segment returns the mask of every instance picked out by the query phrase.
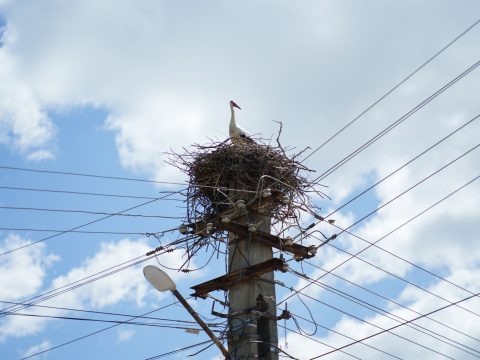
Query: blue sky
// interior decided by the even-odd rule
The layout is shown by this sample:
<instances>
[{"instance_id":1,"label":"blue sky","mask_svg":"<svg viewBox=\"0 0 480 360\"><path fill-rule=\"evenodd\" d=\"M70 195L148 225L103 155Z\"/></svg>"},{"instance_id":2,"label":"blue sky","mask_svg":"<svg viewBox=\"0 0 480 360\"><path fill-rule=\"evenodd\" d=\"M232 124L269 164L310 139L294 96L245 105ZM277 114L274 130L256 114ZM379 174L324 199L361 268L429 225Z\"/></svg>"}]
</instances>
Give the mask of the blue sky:
<instances>
[{"instance_id":1,"label":"blue sky","mask_svg":"<svg viewBox=\"0 0 480 360\"><path fill-rule=\"evenodd\" d=\"M242 2L134 1L114 2L75 1L67 5L54 1L0 1L0 207L0 232L0 253L44 239L54 233L35 230L68 230L106 216L97 213L117 213L184 187L160 182L185 183L185 177L166 163L163 152L227 137L228 101L234 99L243 109L236 114L242 126L267 138L276 135L276 121L283 121L283 144L301 149L309 145L312 151L477 20L480 8L476 1L405 1L399 2L309 1L296 4L286 1ZM320 281L405 319L416 316L403 305L423 314L446 304L439 296L456 302L470 293L425 273L411 264L419 265L472 292L479 291L480 251L477 245L480 190L478 180L378 244L410 264L372 247L359 257L410 282L397 279L359 260L352 260L332 272L351 282L329 275ZM115 216L78 229L97 233L65 233L0 257L0 301L21 302L138 256L159 245L155 237L144 235L178 227L185 212L182 194L173 194L168 198L128 211L143 217ZM478 114L479 73L476 69L323 181L332 200L315 199L324 216ZM319 175L480 59L480 27L476 26L304 163ZM80 359L91 358L144 359L206 340L205 334L189 334L184 329L122 325L32 358L41 359ZM143 278L141 268L152 260L44 301L40 305L136 315L173 303L173 296L156 293ZM480 324L472 313L454 307L436 315L435 319L469 336L424 319L417 323L461 344L463 351L403 326L395 332L423 344L424 348L386 333L366 342L400 358L443 358L470 359L480 347ZM480 158L477 149L351 229L354 234L373 242L476 176ZM477 144L480 127L474 122L333 216L337 225L345 228ZM17 359L83 336L112 324L99 322L33 318L13 314L0 319L0 358ZM397 323L312 284L301 297L288 299L288 308L296 315L310 319L306 305L320 325L357 339L378 330L359 319L387 328ZM296 333L279 328L280 346L291 355L306 360L329 349ZM190 287L224 273L224 260L221 256L199 271L188 274L167 270L186 296ZM325 245L309 263L330 270L347 258L341 251ZM121 316L32 308L21 311L33 314L118 320ZM182 325L191 320L184 309L175 304L150 315ZM366 246L360 239L342 233L331 245L355 254ZM313 338L337 348L351 341L320 327ZM359 344L345 350L361 359L384 359L386 354ZM288 287L302 288L306 282L291 273L275 275ZM181 250L159 256L161 264L175 268L182 260ZM136 181L26 171L20 169L75 173L150 180ZM198 312L212 322L211 300L191 301ZM315 279L323 273L317 268L292 262L292 268ZM194 358L215 359L219 352L211 347ZM339 231L324 222L316 228L329 235ZM463 305L480 314L480 302L476 298ZM210 254L200 254L191 267L203 265ZM291 293L279 285L276 298L280 301ZM309 333L315 327L298 317L299 325ZM178 232L171 232L160 240L166 242L178 239ZM337 351L326 358L342 359L348 356ZM183 359L196 349L170 356ZM356 318L338 312L320 302L336 307ZM305 240L305 244L319 244L314 237ZM427 294L415 284L437 295ZM291 319L286 326L296 329Z\"/></svg>"}]
</instances>

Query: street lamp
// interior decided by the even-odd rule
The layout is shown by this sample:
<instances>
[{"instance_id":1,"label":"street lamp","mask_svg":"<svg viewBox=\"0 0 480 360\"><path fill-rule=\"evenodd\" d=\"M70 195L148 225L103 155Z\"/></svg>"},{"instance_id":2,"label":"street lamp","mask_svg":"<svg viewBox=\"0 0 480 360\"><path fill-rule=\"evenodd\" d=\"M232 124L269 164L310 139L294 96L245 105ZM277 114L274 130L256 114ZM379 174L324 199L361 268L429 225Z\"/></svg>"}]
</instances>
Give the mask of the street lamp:
<instances>
[{"instance_id":1,"label":"street lamp","mask_svg":"<svg viewBox=\"0 0 480 360\"><path fill-rule=\"evenodd\" d=\"M157 290L161 292L169 291L173 293L173 294L186 309L217 346L220 350L226 359L230 359L230 356L228 352L220 341L205 323L188 303L184 297L176 290L176 285L166 272L152 265L146 265L143 270L144 275L148 282Z\"/></svg>"}]
</instances>

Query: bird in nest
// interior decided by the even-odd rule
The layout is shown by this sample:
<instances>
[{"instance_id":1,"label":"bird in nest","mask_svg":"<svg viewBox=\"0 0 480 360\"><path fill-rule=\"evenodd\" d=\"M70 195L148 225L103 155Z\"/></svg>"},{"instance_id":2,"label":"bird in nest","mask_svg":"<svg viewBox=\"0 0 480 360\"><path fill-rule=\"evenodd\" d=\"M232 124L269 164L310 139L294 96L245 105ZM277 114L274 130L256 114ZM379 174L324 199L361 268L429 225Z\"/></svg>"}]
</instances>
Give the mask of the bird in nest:
<instances>
[{"instance_id":1,"label":"bird in nest","mask_svg":"<svg viewBox=\"0 0 480 360\"><path fill-rule=\"evenodd\" d=\"M242 109L233 101L230 101L231 117L229 128L229 134L230 138L234 144L247 143L253 143L254 141L249 133L237 125L235 119L235 113L234 108Z\"/></svg>"}]
</instances>

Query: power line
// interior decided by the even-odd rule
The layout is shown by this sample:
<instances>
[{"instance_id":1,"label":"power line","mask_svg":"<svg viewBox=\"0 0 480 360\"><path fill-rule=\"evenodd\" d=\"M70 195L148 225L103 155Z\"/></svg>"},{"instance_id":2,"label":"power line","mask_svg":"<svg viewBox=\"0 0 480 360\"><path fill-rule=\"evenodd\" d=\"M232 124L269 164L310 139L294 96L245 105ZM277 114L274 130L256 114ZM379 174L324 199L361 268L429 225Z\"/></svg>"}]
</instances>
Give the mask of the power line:
<instances>
[{"instance_id":1,"label":"power line","mask_svg":"<svg viewBox=\"0 0 480 360\"><path fill-rule=\"evenodd\" d=\"M396 196L369 213L365 215L361 218L350 225L346 229L342 229L337 235L338 236L344 232L355 226L383 208L415 188L427 180L436 175L448 167L464 157L473 151L480 147L480 143L475 146L471 148L432 173L427 176L410 187L400 193Z\"/></svg>"},{"instance_id":2,"label":"power line","mask_svg":"<svg viewBox=\"0 0 480 360\"><path fill-rule=\"evenodd\" d=\"M345 232L352 235L348 230L384 207L391 203L395 200L402 196L406 193L446 168L471 152L480 146L480 143L440 168L402 192L393 198L386 202L376 209L372 211L363 217L346 228L342 228L334 224L330 225L342 230L339 233L334 235L329 239L335 238L339 235ZM366 240L361 238L354 235L356 237L368 243L370 245L365 248L356 254L345 260L330 270L330 272L336 269L344 264L348 261L355 257L362 252L368 249L369 247L374 246L380 249L385 250L374 245L398 229L398 227L396 230L392 231L379 239L372 243ZM413 219L423 214L432 208L445 200L454 194L478 179L480 175L479 175L446 196L425 210L409 221L413 221ZM400 260L404 261L406 260L396 255L392 254ZM328 273L322 275L322 277L326 276ZM408 222L402 225L402 226L406 225Z\"/></svg>"},{"instance_id":3,"label":"power line","mask_svg":"<svg viewBox=\"0 0 480 360\"><path fill-rule=\"evenodd\" d=\"M375 241L374 242L370 242L350 232L346 229L342 229L336 225L332 224L332 226L339 228L344 232L346 232L350 235L363 241L368 243L369 245L356 253L351 255L348 259L330 270L325 274L322 277L334 270L353 258L358 258L357 256L369 248L373 246L395 257L400 260L405 262L429 274L462 290L471 294L474 294L467 289L444 278L435 273L420 266L389 251L383 248L376 245L379 242L392 234L419 217L424 214L469 185L480 178L480 174L474 178L448 194L413 217L403 223L392 230Z\"/></svg>"},{"instance_id":4,"label":"power line","mask_svg":"<svg viewBox=\"0 0 480 360\"><path fill-rule=\"evenodd\" d=\"M191 345L178 349L164 353L151 357L144 359L146 360L150 360L157 359L182 352L200 346L207 344L212 342L212 340L209 340Z\"/></svg>"},{"instance_id":5,"label":"power line","mask_svg":"<svg viewBox=\"0 0 480 360\"><path fill-rule=\"evenodd\" d=\"M464 71L421 102L377 134L348 155L343 158L312 181L314 183L324 179L353 158L363 151L382 137L405 121L411 116L441 94L474 70L480 65L480 59Z\"/></svg>"},{"instance_id":6,"label":"power line","mask_svg":"<svg viewBox=\"0 0 480 360\"><path fill-rule=\"evenodd\" d=\"M123 324L125 321L117 320L103 319L80 317L67 316L53 315L37 314L27 313L13 313L10 315L37 318L53 319L60 320L70 320L74 321L95 322L108 323L119 324ZM128 325L144 326L160 328L176 329L183 330L187 330L202 331L202 329L198 327L194 327L178 326L170 324L153 323L143 322L134 322L130 321ZM217 332L220 330L211 330ZM211 327L211 325L208 326Z\"/></svg>"},{"instance_id":7,"label":"power line","mask_svg":"<svg viewBox=\"0 0 480 360\"><path fill-rule=\"evenodd\" d=\"M0 231L19 231L42 232L47 232L64 233L64 232L84 234L100 234L123 235L140 235L147 236L151 233L139 232L124 232L102 231L89 231L71 230L49 229L27 228L16 228L4 227L0 227Z\"/></svg>"},{"instance_id":8,"label":"power line","mask_svg":"<svg viewBox=\"0 0 480 360\"><path fill-rule=\"evenodd\" d=\"M72 228L60 233L57 233L44 238L38 240L28 244L23 245L14 249L9 250L0 254L2 256L22 249L39 243L64 234L84 227L104 220L116 215L121 214L126 212L152 203L159 200L160 200L168 197L176 193L171 193L159 198L152 200L147 201L138 205L122 210L114 214L105 216L101 218L94 220Z\"/></svg>"},{"instance_id":9,"label":"power line","mask_svg":"<svg viewBox=\"0 0 480 360\"><path fill-rule=\"evenodd\" d=\"M345 278L336 274L332 272L329 274L347 283L352 285L388 302L407 310L408 310L418 315L422 315L421 313L392 299L389 298L374 291ZM426 318L435 323L455 332L478 342L480 342L480 339L479 339L459 330L448 325L434 318L426 317ZM304 260L305 263L317 269L326 273L328 271L312 263L307 260Z\"/></svg>"},{"instance_id":10,"label":"power line","mask_svg":"<svg viewBox=\"0 0 480 360\"><path fill-rule=\"evenodd\" d=\"M331 216L336 213L343 208L354 201L367 192L392 176L416 160L425 154L456 133L479 118L480 114L474 117L435 143L400 166L390 173L349 200L324 217L321 217L308 226L307 229L311 229L318 224ZM313 215L318 218L314 213Z\"/></svg>"},{"instance_id":11,"label":"power line","mask_svg":"<svg viewBox=\"0 0 480 360\"><path fill-rule=\"evenodd\" d=\"M3 300L0 300L0 303L15 305L19 305L23 306L40 308L45 309L49 309L63 311L78 312L83 313L104 315L126 317L131 317L136 315L120 313L102 311L79 309L75 308L52 306L44 305L40 305L32 303L7 301ZM165 318L151 317L143 316L138 318L146 320L166 321L189 324L198 324L194 321ZM215 323L209 323L208 326L218 326L221 324Z\"/></svg>"},{"instance_id":12,"label":"power line","mask_svg":"<svg viewBox=\"0 0 480 360\"><path fill-rule=\"evenodd\" d=\"M347 128L362 117L369 111L398 88L404 83L412 77L433 60L437 57L449 47L472 29L480 22L480 19L478 19L464 31L458 35L451 41L443 47L406 77L402 80L386 93L369 106L352 120L325 141L311 152L311 153L301 160L302 163L318 151Z\"/></svg>"},{"instance_id":13,"label":"power line","mask_svg":"<svg viewBox=\"0 0 480 360\"><path fill-rule=\"evenodd\" d=\"M467 126L471 124L479 118L480 114L479 114L474 117L444 137L439 140L417 155L390 173L352 198L346 202L324 217L325 219L331 216L339 211L343 208L351 203L367 192L372 189L398 172L422 156L446 140Z\"/></svg>"},{"instance_id":14,"label":"power line","mask_svg":"<svg viewBox=\"0 0 480 360\"><path fill-rule=\"evenodd\" d=\"M138 316L133 316L129 319L98 330L76 338L71 340L49 348L35 353L21 358L20 360L24 360L44 353L51 351L70 344L105 331L123 324L127 324L131 321L143 316L151 314L155 312L171 306L177 303L177 300L172 303L147 312Z\"/></svg>"},{"instance_id":15,"label":"power line","mask_svg":"<svg viewBox=\"0 0 480 360\"><path fill-rule=\"evenodd\" d=\"M306 335L301 332L287 327L280 324L277 325L284 329L297 334L308 339L309 340L313 341L329 348L335 349L336 350L337 348L322 341L313 337L310 337ZM356 359L361 360L363 360L361 358L345 351L341 350L338 350L344 354Z\"/></svg>"},{"instance_id":16,"label":"power line","mask_svg":"<svg viewBox=\"0 0 480 360\"><path fill-rule=\"evenodd\" d=\"M55 212L62 213L78 213L92 215L103 215L116 216L133 217L152 218L175 219L181 220L185 217L178 216L154 215L139 214L121 213L116 213L97 211L84 210L70 209L58 209L46 208L26 207L4 206L0 206L0 209L8 210L29 211Z\"/></svg>"},{"instance_id":17,"label":"power line","mask_svg":"<svg viewBox=\"0 0 480 360\"><path fill-rule=\"evenodd\" d=\"M56 193L74 195L84 195L91 196L110 197L119 198L140 199L151 200L158 199L155 197L139 196L131 195L100 193L85 192L65 190L50 189L32 188L18 187L4 186L0 186L0 189L5 190L24 191L39 192L52 193ZM160 191L157 193L177 193L177 191ZM184 200L178 199L163 199L170 201L182 201Z\"/></svg>"},{"instance_id":18,"label":"power line","mask_svg":"<svg viewBox=\"0 0 480 360\"><path fill-rule=\"evenodd\" d=\"M400 323L407 320L405 318L401 317L357 297L340 290L314 279L312 279L305 274L300 275L294 271L290 270L298 277L303 278L318 286L347 300L365 308L375 313ZM480 351L432 330L423 326L417 324L407 325L414 330L433 338L443 343L476 357L479 357ZM471 353L473 351L479 354ZM472 351L465 350L467 349Z\"/></svg>"},{"instance_id":19,"label":"power line","mask_svg":"<svg viewBox=\"0 0 480 360\"><path fill-rule=\"evenodd\" d=\"M348 347L360 342L362 342L366 340L395 329L425 317L441 311L450 307L471 299L480 295L480 293L477 293L465 298L452 303L436 309L425 314L391 327L378 332L351 343L347 344L329 352L320 355L312 358L309 360L313 360Z\"/></svg>"},{"instance_id":20,"label":"power line","mask_svg":"<svg viewBox=\"0 0 480 360\"><path fill-rule=\"evenodd\" d=\"M91 275L85 277L51 290L50 290L24 301L22 306L15 308L15 306L10 306L1 310L0 312L7 313L2 315L3 316L9 315L10 313L19 311L32 305L31 301L35 300L34 304L47 300L51 298L98 280L105 277L110 276L121 271L134 266L151 259L153 256L146 257L145 259L140 259L146 255L141 255L108 268ZM184 238L172 242L164 246L163 247L163 253L170 251L174 245L178 245L188 240Z\"/></svg>"},{"instance_id":21,"label":"power line","mask_svg":"<svg viewBox=\"0 0 480 360\"><path fill-rule=\"evenodd\" d=\"M400 225L373 243L370 242L348 231L345 232L359 239L372 245L381 250L390 254L391 255L433 275L440 279L452 284L470 293L471 292L427 270L384 249L374 244L384 239L427 212L444 201L480 178L480 175L479 175L453 191L438 201L428 207L416 215ZM357 256L328 242L327 245L332 247L351 256L349 260L354 257L361 261L386 273L426 292L447 302L451 303L450 301L418 285L403 278L388 271L383 268L373 264L372 263ZM319 280L335 269L332 269L324 274L314 280ZM459 307L466 311L480 317L480 315L465 308ZM281 304L293 296L295 295L293 294L282 300L277 306ZM322 240L310 233L310 236L320 240ZM302 287L301 291L309 286L309 285ZM333 224L331 225L337 227L337 226Z\"/></svg>"},{"instance_id":22,"label":"power line","mask_svg":"<svg viewBox=\"0 0 480 360\"><path fill-rule=\"evenodd\" d=\"M328 331L336 334L351 340L357 340L347 335L336 330L322 325L317 322L312 318L312 320L303 317L299 315L294 313L290 310L289 311L293 318L299 318L310 323L315 325L316 327L320 327ZM384 354L398 359L402 359L402 358L371 345L364 343L362 343L362 345ZM309 336L302 334L301 328L300 330L299 328L299 332L294 332L301 335L303 335L310 340L314 340ZM279 310L283 310L279 307L278 308ZM333 348L335 347L331 346L329 347ZM323 344L321 345L327 345L325 344L321 343Z\"/></svg>"},{"instance_id":23,"label":"power line","mask_svg":"<svg viewBox=\"0 0 480 360\"><path fill-rule=\"evenodd\" d=\"M128 181L141 182L161 184L172 185L179 185L184 186L189 184L186 183L173 182L150 180L137 178L119 177L103 175L83 173L77 172L72 172L49 170L43 170L37 169L16 167L3 165L0 165L0 169L29 172L50 174L85 177L99 178L103 179Z\"/></svg>"},{"instance_id":24,"label":"power line","mask_svg":"<svg viewBox=\"0 0 480 360\"><path fill-rule=\"evenodd\" d=\"M300 290L296 290L291 287L281 284L284 287L292 291L296 294L302 295L323 305L336 311L353 318L359 321L370 325L373 327L380 329L385 330L385 329L371 322L360 317L350 313L337 307L315 298L309 295L304 293ZM394 336L421 347L445 357L454 360L453 358L441 352L427 346L419 343L416 341L395 333L388 330ZM279 303L280 305L283 301Z\"/></svg>"}]
</instances>

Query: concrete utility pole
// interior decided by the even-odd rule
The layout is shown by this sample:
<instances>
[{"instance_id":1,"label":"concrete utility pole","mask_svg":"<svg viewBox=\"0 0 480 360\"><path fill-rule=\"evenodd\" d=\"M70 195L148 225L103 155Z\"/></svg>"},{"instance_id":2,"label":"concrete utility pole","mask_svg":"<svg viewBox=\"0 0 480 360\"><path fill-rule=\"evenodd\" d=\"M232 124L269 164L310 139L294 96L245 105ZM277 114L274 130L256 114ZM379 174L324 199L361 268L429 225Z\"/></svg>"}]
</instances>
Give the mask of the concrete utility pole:
<instances>
[{"instance_id":1,"label":"concrete utility pole","mask_svg":"<svg viewBox=\"0 0 480 360\"><path fill-rule=\"evenodd\" d=\"M232 359L253 359L278 360L278 341L276 313L276 301L274 279L274 272L271 271L260 276L237 282L229 286L229 327L228 346ZM267 244L259 242L249 236L251 232L257 230L270 233L271 216L248 212L244 215L235 219L235 223L249 227L251 231L249 234L238 235L229 231L229 258L228 268L230 273L273 259L272 247ZM246 192L232 191L229 198L236 202L237 207L250 200L256 195ZM243 189L242 185L238 184L234 189Z\"/></svg>"}]
</instances>

